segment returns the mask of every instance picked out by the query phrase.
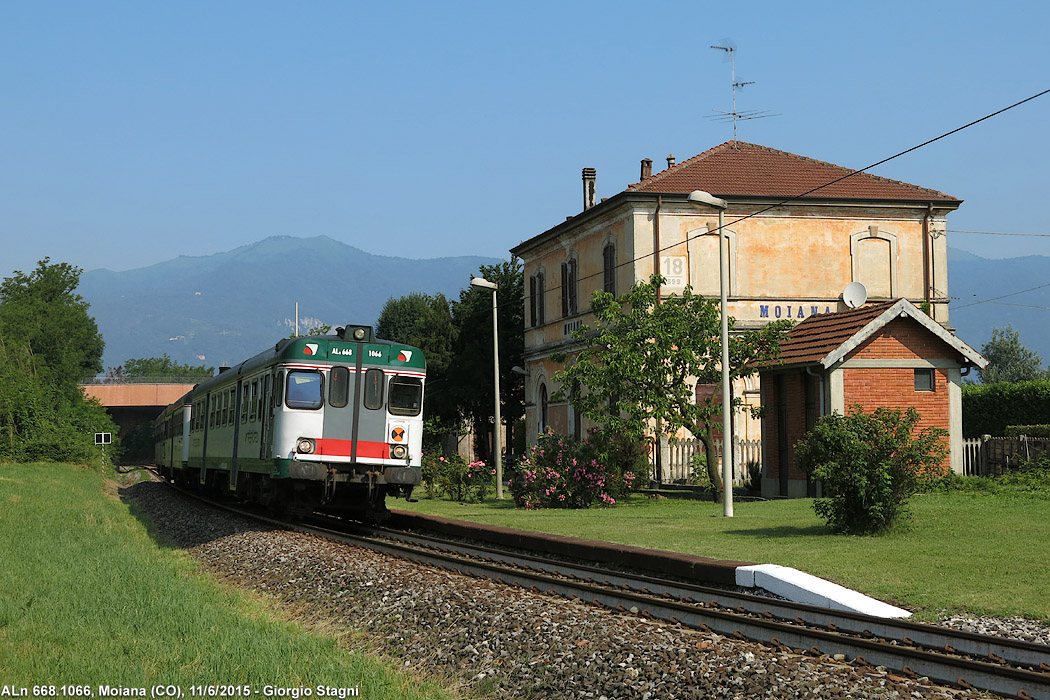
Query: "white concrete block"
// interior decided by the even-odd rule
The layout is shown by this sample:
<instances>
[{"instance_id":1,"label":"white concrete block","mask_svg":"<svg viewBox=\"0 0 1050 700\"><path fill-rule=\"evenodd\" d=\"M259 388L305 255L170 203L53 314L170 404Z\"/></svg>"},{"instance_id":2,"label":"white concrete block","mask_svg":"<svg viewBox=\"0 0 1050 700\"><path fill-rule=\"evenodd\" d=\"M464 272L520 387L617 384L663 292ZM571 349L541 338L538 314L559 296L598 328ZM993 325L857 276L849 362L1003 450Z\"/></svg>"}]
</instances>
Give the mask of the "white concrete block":
<instances>
[{"instance_id":1,"label":"white concrete block","mask_svg":"<svg viewBox=\"0 0 1050 700\"><path fill-rule=\"evenodd\" d=\"M851 611L881 617L909 617L912 613L847 588L793 568L772 564L737 567L736 574L737 585L748 587L759 587L792 601L833 609Z\"/></svg>"}]
</instances>

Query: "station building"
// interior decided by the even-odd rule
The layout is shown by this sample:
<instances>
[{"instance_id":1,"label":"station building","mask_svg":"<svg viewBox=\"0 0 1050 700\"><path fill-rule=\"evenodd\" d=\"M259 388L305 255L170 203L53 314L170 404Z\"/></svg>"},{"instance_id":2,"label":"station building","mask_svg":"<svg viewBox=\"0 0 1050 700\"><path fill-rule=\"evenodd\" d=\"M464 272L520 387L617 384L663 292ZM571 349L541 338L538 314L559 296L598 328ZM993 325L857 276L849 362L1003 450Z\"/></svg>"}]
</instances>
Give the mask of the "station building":
<instances>
[{"instance_id":1,"label":"station building","mask_svg":"<svg viewBox=\"0 0 1050 700\"><path fill-rule=\"evenodd\" d=\"M920 417L919 428L938 427L949 433L949 455L943 468L963 473L962 414L961 382L965 372L986 366L987 359L905 299L867 304L859 308L806 318L792 330L790 338L782 344L780 362L761 369L763 457L762 494L768 496L821 496L819 485L796 467L794 446L823 415L834 413L846 414L853 405L870 412L880 407L902 409L915 408Z\"/></svg>"},{"instance_id":2,"label":"station building","mask_svg":"<svg viewBox=\"0 0 1050 700\"><path fill-rule=\"evenodd\" d=\"M612 197L597 199L597 172L583 168L583 209L579 213L511 249L523 262L526 289L525 312L526 428L531 437L548 427L559 433L578 436L590 426L568 403L555 401L552 377L560 368L550 355L574 350L572 331L590 320L589 300L597 288L619 294L658 271L667 279L660 296L674 295L690 284L694 292L715 298L719 295L718 210L687 200L690 192L700 189L728 202L723 216L728 242L727 304L738 329L755 328L776 319L803 319L848 309L842 293L850 283L861 282L871 302L905 299L920 307L937 325L948 328L946 215L958 208L962 201L939 191L864 173L791 153L741 141L729 141L677 164L671 155L664 170L653 174L651 159L641 160L640 179ZM761 437L762 424L739 411L734 420L734 436L741 440ZM761 401L759 382L751 379L734 387L734 394L755 405Z\"/></svg>"}]
</instances>

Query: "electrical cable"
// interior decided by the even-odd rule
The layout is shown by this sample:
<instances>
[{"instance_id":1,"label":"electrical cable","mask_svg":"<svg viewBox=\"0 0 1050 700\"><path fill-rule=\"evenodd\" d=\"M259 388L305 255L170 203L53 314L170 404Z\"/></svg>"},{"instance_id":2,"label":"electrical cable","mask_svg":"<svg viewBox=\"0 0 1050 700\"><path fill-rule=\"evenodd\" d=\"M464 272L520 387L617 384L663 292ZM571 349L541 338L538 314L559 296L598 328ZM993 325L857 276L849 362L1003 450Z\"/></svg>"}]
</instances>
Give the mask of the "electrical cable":
<instances>
[{"instance_id":1,"label":"electrical cable","mask_svg":"<svg viewBox=\"0 0 1050 700\"><path fill-rule=\"evenodd\" d=\"M962 131L1050 93L1050 89L1047 89L979 118L890 156L877 161L863 168L851 171L837 178L802 193L785 198L749 214L724 223L723 228L728 228L733 225L808 196L822 189L879 166ZM710 235L720 231L719 227L710 230L660 248L654 253L659 253L688 242L705 235ZM614 270L652 256L652 252L615 265ZM577 278L577 283L603 275L605 270ZM544 294L560 290L562 286L559 284L553 287L544 289ZM491 308L468 315L468 317L491 313Z\"/></svg>"}]
</instances>

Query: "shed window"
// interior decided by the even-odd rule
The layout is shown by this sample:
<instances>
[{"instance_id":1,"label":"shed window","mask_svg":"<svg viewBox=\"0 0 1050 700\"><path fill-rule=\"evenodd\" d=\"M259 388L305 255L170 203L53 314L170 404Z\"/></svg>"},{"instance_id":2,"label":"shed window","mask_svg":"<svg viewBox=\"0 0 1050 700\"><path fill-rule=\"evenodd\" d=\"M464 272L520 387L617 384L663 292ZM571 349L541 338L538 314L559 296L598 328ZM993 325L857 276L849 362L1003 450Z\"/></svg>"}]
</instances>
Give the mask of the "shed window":
<instances>
[{"instance_id":1,"label":"shed window","mask_svg":"<svg viewBox=\"0 0 1050 700\"><path fill-rule=\"evenodd\" d=\"M930 392L934 391L934 369L916 369L914 375L914 381L915 391L923 391Z\"/></svg>"}]
</instances>

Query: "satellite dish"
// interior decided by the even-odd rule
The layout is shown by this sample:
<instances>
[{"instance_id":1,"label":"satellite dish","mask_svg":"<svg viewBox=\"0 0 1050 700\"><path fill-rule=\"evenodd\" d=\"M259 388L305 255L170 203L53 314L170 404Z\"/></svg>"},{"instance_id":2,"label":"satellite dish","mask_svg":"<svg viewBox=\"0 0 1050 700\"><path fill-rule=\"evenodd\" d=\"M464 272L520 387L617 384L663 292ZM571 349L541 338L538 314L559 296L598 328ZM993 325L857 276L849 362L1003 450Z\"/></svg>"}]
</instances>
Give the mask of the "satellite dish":
<instances>
[{"instance_id":1,"label":"satellite dish","mask_svg":"<svg viewBox=\"0 0 1050 700\"><path fill-rule=\"evenodd\" d=\"M848 284L842 292L842 298L847 307L852 309L862 306L867 300L868 293L865 285L860 282L855 281Z\"/></svg>"}]
</instances>

